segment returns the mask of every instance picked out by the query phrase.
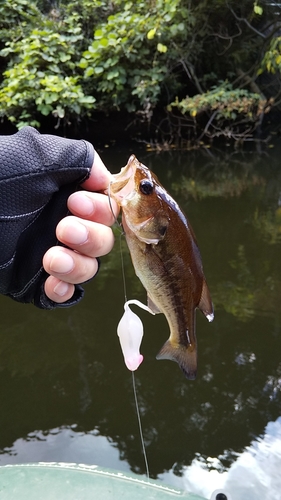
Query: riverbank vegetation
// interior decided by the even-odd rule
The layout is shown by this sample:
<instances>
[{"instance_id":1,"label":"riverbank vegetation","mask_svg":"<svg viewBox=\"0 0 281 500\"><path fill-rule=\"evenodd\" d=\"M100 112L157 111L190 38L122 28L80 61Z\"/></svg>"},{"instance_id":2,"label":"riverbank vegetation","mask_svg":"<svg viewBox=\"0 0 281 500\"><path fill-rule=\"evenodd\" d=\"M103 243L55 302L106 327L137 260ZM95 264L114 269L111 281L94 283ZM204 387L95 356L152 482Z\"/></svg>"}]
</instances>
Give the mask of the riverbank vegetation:
<instances>
[{"instance_id":1,"label":"riverbank vegetation","mask_svg":"<svg viewBox=\"0 0 281 500\"><path fill-rule=\"evenodd\" d=\"M266 138L265 127L280 112L281 86L280 74L281 64L281 5L274 1L250 0L239 2L232 0L143 0L136 2L125 0L82 0L69 2L65 0L2 0L0 4L0 27L1 31L0 50L0 116L20 128L27 123L39 127L45 117L51 117L52 127L94 118L96 112L109 115L113 112L127 113L132 123L143 122L150 125L150 130L156 141L168 144L207 141L219 137L241 141Z\"/></svg>"}]
</instances>

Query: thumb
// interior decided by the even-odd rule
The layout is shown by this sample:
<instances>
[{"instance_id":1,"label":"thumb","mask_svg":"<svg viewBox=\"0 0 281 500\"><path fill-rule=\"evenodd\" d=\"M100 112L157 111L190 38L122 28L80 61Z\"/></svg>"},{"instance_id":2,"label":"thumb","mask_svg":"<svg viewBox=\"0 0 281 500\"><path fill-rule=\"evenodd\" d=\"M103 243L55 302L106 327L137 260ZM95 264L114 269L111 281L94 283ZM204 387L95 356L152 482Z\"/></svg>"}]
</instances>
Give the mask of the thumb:
<instances>
[{"instance_id":1,"label":"thumb","mask_svg":"<svg viewBox=\"0 0 281 500\"><path fill-rule=\"evenodd\" d=\"M94 161L92 167L89 178L82 183L82 187L90 191L103 191L107 188L109 183L113 178L112 174L108 171L100 157L98 153L95 151Z\"/></svg>"}]
</instances>

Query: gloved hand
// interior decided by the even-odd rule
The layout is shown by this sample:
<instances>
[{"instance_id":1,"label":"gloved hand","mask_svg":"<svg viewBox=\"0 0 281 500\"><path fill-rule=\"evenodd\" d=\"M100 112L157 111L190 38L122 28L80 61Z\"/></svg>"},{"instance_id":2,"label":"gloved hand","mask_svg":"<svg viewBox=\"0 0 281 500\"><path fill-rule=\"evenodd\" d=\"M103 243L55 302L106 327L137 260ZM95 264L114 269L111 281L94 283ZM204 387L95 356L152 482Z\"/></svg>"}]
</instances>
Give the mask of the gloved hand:
<instances>
[{"instance_id":1,"label":"gloved hand","mask_svg":"<svg viewBox=\"0 0 281 500\"><path fill-rule=\"evenodd\" d=\"M44 283L48 275L43 268L42 263L43 256L48 249L58 243L55 232L56 225L67 213L67 199L89 175L93 163L95 151L92 145L85 141L70 140L50 135L40 135L34 128L26 127L13 136L0 136L0 292L20 302L32 302L38 307L51 309L57 306L69 306L81 299L84 291L80 285L75 285L75 292L72 298L63 304L58 304L48 299L44 291Z\"/></svg>"}]
</instances>

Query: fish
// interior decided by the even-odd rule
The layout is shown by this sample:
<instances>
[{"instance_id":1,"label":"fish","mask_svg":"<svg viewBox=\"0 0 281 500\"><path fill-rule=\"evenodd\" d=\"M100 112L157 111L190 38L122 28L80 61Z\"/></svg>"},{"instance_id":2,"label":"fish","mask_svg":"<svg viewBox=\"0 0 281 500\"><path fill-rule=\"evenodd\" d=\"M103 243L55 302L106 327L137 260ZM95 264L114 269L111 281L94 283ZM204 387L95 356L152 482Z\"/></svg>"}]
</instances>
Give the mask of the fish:
<instances>
[{"instance_id":1,"label":"fish","mask_svg":"<svg viewBox=\"0 0 281 500\"><path fill-rule=\"evenodd\" d=\"M187 379L196 379L197 367L196 308L200 310L210 322L214 319L214 311L212 301L203 270L202 260L194 232L187 218L177 203L161 184L155 174L137 159L135 155L131 155L126 166L121 169L120 173L115 174L108 191L109 196L113 198L121 208L122 214L122 224L135 272L146 290L148 298L148 307L155 313L164 313L170 330L170 336L156 356L157 360L166 359L177 362Z\"/></svg>"}]
</instances>

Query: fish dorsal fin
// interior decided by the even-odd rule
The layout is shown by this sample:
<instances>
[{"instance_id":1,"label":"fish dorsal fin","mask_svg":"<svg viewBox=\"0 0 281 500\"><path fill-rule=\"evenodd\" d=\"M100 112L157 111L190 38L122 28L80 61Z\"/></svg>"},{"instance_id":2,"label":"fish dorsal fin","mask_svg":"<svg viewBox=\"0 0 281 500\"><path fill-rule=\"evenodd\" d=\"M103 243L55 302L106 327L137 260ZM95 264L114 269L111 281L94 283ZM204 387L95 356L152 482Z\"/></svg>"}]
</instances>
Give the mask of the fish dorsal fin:
<instances>
[{"instance_id":1,"label":"fish dorsal fin","mask_svg":"<svg viewBox=\"0 0 281 500\"><path fill-rule=\"evenodd\" d=\"M198 307L208 320L209 322L213 321L214 317L214 313L213 306L209 290L205 280L203 282L201 297Z\"/></svg>"},{"instance_id":2,"label":"fish dorsal fin","mask_svg":"<svg viewBox=\"0 0 281 500\"><path fill-rule=\"evenodd\" d=\"M151 296L147 295L147 304L149 308L155 314L157 314L161 313L161 312L150 297Z\"/></svg>"}]
</instances>

